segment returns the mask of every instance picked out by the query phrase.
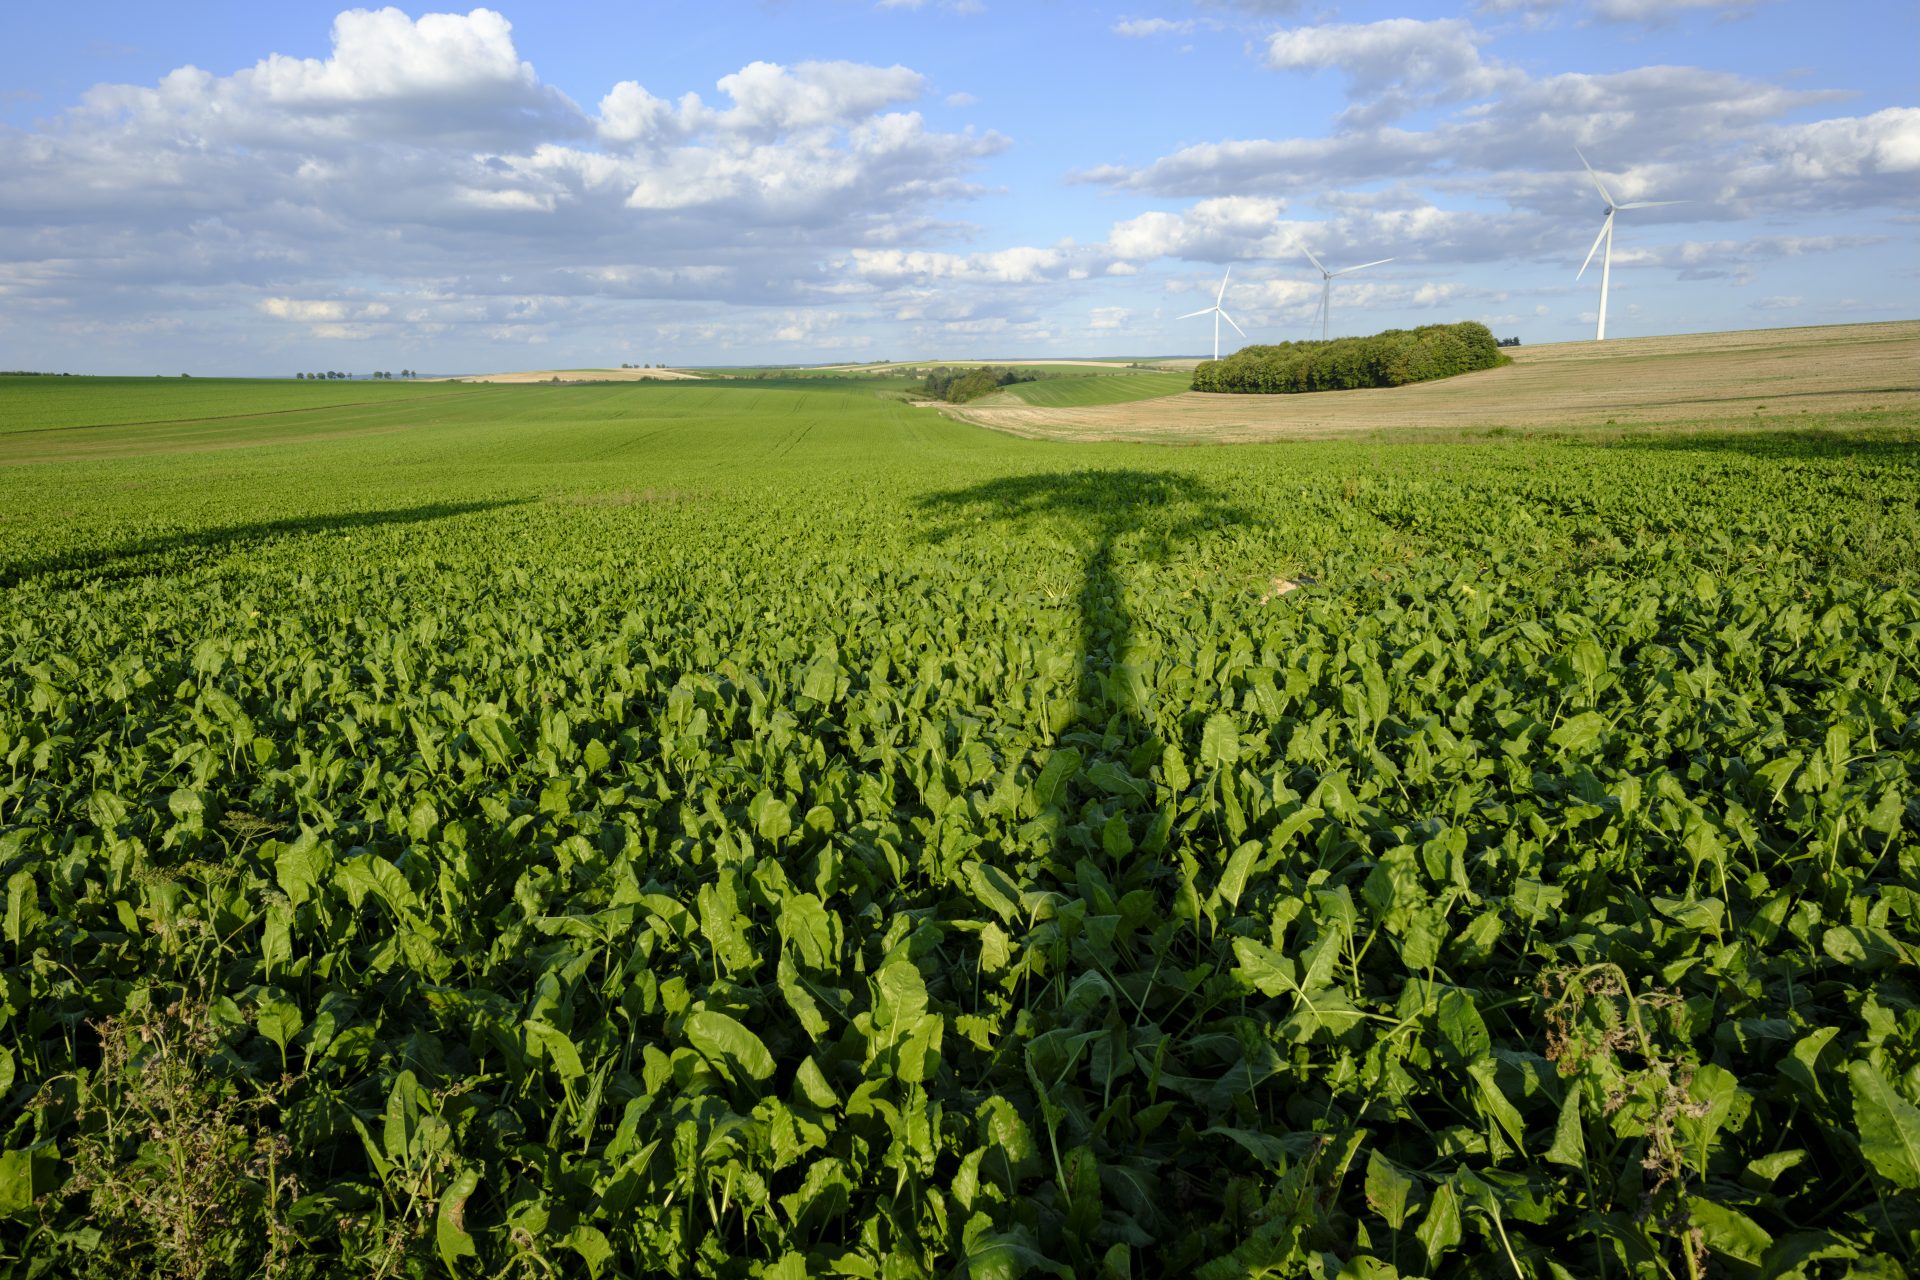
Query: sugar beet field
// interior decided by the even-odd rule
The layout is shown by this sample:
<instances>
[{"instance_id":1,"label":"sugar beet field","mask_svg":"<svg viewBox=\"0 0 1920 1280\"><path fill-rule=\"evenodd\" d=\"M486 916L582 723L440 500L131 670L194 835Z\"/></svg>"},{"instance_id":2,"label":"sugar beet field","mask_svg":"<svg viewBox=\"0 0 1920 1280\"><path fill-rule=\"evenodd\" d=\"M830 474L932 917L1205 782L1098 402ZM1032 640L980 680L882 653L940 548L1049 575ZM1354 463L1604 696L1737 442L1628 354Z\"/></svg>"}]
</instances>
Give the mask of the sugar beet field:
<instances>
[{"instance_id":1,"label":"sugar beet field","mask_svg":"<svg viewBox=\"0 0 1920 1280\"><path fill-rule=\"evenodd\" d=\"M1432 1277L1900 1276L1920 1266L1920 432L1909 413L1798 418L1794 430L1622 431L1184 449L1015 440L906 406L858 380L559 387L314 385L0 380L0 1273L13 1276Z\"/></svg>"}]
</instances>

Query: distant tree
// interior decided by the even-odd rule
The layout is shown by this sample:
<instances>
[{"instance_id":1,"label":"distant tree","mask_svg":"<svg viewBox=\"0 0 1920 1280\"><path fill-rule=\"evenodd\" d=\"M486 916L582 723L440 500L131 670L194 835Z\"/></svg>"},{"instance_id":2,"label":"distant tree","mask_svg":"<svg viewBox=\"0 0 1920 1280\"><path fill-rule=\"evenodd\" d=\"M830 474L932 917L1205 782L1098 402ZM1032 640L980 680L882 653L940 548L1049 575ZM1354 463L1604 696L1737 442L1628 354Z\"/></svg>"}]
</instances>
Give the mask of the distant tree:
<instances>
[{"instance_id":1,"label":"distant tree","mask_svg":"<svg viewBox=\"0 0 1920 1280\"><path fill-rule=\"evenodd\" d=\"M296 380L304 380L305 376L304 372L296 373Z\"/></svg>"}]
</instances>

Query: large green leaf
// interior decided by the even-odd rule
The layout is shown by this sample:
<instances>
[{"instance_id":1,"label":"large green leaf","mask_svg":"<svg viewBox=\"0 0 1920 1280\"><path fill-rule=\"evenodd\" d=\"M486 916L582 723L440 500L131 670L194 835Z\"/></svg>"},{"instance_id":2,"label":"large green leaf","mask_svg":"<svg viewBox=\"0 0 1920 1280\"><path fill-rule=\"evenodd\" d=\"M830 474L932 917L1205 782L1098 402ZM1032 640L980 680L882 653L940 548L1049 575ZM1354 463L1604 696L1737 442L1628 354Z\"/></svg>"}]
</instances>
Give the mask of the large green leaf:
<instances>
[{"instance_id":1,"label":"large green leaf","mask_svg":"<svg viewBox=\"0 0 1920 1280\"><path fill-rule=\"evenodd\" d=\"M1920 1109L1899 1094L1876 1066L1862 1059L1850 1065L1848 1075L1853 1097L1854 1120L1862 1153L1874 1169L1895 1186L1907 1189L1920 1189Z\"/></svg>"},{"instance_id":2,"label":"large green leaf","mask_svg":"<svg viewBox=\"0 0 1920 1280\"><path fill-rule=\"evenodd\" d=\"M752 1080L765 1080L773 1074L776 1064L763 1041L743 1024L728 1014L713 1010L697 1009L687 1014L685 1032L688 1043L716 1065L729 1072L737 1072Z\"/></svg>"}]
</instances>

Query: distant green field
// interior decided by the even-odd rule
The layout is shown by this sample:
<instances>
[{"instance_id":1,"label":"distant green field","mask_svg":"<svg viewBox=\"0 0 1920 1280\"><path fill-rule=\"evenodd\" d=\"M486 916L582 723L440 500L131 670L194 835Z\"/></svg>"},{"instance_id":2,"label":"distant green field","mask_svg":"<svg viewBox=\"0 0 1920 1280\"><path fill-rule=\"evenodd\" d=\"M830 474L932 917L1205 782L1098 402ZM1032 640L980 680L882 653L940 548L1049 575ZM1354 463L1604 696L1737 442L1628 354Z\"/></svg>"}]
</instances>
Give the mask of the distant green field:
<instances>
[{"instance_id":1,"label":"distant green field","mask_svg":"<svg viewBox=\"0 0 1920 1280\"><path fill-rule=\"evenodd\" d=\"M1045 378L1034 382L1013 384L1003 389L1003 394L1035 406L1054 407L1131 402L1176 394L1190 389L1192 376L1182 373L1139 373L1126 375L1096 374L1090 376Z\"/></svg>"},{"instance_id":2,"label":"distant green field","mask_svg":"<svg viewBox=\"0 0 1920 1280\"><path fill-rule=\"evenodd\" d=\"M357 410L461 393L450 385L399 380L322 381L234 379L0 377L0 433L139 423L189 424L235 417L263 417L287 413L320 413Z\"/></svg>"},{"instance_id":3,"label":"distant green field","mask_svg":"<svg viewBox=\"0 0 1920 1280\"><path fill-rule=\"evenodd\" d=\"M0 461L0 1272L24 1276L975 1277L1510 1277L1895 1276L1920 1240L1919 1182L1920 430L1910 423L1679 435L1597 430L1563 439L1172 448L1017 440L893 400L887 379L558 386L1 383Z\"/></svg>"}]
</instances>

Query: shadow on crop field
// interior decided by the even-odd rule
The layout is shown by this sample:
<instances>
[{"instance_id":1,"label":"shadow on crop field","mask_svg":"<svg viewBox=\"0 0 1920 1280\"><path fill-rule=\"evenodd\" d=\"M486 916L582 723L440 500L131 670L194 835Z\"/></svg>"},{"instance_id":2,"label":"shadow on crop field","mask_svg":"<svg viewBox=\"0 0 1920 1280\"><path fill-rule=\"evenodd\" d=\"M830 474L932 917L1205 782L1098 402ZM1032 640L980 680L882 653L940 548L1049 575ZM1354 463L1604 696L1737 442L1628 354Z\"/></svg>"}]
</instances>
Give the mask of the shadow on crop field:
<instances>
[{"instance_id":1,"label":"shadow on crop field","mask_svg":"<svg viewBox=\"0 0 1920 1280\"><path fill-rule=\"evenodd\" d=\"M1744 428L1733 422L1720 430L1628 432L1617 438L1594 441L1596 447L1707 454L1734 454L1775 462L1817 462L1851 460L1873 464L1920 468L1920 431L1909 425L1894 425L1877 415L1866 422L1812 422L1806 427L1786 429Z\"/></svg>"},{"instance_id":2,"label":"shadow on crop field","mask_svg":"<svg viewBox=\"0 0 1920 1280\"><path fill-rule=\"evenodd\" d=\"M921 509L945 519L988 518L1010 528L1045 520L1072 530L1086 550L1078 598L1078 674L1075 723L1128 743L1145 734L1133 680L1123 664L1133 646L1134 618L1128 607L1124 563L1162 559L1178 544L1215 528L1248 522L1250 517L1197 478L1175 472L1122 469L1040 473L1005 477L965 488L931 494L921 500ZM959 526L949 522L933 529L927 540L937 544L954 536Z\"/></svg>"},{"instance_id":3,"label":"shadow on crop field","mask_svg":"<svg viewBox=\"0 0 1920 1280\"><path fill-rule=\"evenodd\" d=\"M167 571L174 556L226 551L276 538L415 524L523 504L529 499L513 499L428 504L415 507L300 517L154 535L107 546L70 549L36 559L31 557L10 564L0 563L0 590L34 578L73 574L89 581L124 579Z\"/></svg>"}]
</instances>

